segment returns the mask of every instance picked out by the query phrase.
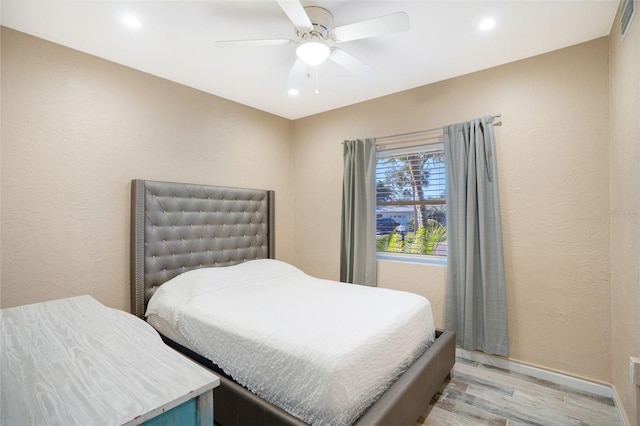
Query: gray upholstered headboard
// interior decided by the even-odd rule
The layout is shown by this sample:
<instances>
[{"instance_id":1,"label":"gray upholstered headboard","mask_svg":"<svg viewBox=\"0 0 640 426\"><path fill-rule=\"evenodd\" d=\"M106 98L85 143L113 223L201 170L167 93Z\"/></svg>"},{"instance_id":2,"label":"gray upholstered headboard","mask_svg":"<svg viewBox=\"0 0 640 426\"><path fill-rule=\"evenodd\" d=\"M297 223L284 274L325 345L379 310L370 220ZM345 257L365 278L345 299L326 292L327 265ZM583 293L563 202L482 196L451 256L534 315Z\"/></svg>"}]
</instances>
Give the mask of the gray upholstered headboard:
<instances>
[{"instance_id":1,"label":"gray upholstered headboard","mask_svg":"<svg viewBox=\"0 0 640 426\"><path fill-rule=\"evenodd\" d=\"M274 191L151 181L137 179L132 181L131 252L131 312L143 319L147 303L156 288L168 280L187 270L211 266L227 266L250 260L275 257Z\"/></svg>"}]
</instances>

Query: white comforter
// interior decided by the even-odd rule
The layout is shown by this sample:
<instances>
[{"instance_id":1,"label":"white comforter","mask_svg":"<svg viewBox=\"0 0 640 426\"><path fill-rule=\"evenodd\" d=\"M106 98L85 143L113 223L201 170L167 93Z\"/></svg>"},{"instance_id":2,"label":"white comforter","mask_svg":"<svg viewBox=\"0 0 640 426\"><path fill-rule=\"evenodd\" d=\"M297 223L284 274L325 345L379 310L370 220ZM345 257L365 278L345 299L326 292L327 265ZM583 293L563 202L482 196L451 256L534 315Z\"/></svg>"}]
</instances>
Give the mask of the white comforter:
<instances>
[{"instance_id":1,"label":"white comforter","mask_svg":"<svg viewBox=\"0 0 640 426\"><path fill-rule=\"evenodd\" d=\"M213 361L238 382L262 398L312 425L347 425L353 423L434 340L434 328L430 303L423 297L410 293L341 283L313 278L287 263L274 260L256 260L233 266L193 270L180 275L161 286L150 300L146 314L159 331L183 345Z\"/></svg>"}]
</instances>

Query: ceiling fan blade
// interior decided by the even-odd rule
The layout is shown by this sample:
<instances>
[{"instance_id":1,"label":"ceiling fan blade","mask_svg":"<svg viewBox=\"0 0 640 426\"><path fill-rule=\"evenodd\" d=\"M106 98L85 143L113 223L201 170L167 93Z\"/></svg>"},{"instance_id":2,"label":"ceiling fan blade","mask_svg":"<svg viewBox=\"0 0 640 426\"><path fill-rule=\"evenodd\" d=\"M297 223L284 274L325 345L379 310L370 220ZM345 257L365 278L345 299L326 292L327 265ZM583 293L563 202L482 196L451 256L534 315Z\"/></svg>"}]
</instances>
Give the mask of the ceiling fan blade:
<instances>
[{"instance_id":1,"label":"ceiling fan blade","mask_svg":"<svg viewBox=\"0 0 640 426\"><path fill-rule=\"evenodd\" d=\"M301 60L297 58L291 70L285 87L287 91L294 89L299 90L303 79L307 72L308 66L301 61Z\"/></svg>"},{"instance_id":2,"label":"ceiling fan blade","mask_svg":"<svg viewBox=\"0 0 640 426\"><path fill-rule=\"evenodd\" d=\"M285 39L247 39L245 40L230 40L216 41L214 45L221 47L238 47L246 46L244 47L255 46L269 46L284 45L288 44L295 43L293 40Z\"/></svg>"},{"instance_id":3,"label":"ceiling fan blade","mask_svg":"<svg viewBox=\"0 0 640 426\"><path fill-rule=\"evenodd\" d=\"M392 14L341 26L333 29L331 33L331 38L337 42L343 42L378 36L398 32L405 31L409 29L410 24L408 15L404 12L397 12Z\"/></svg>"},{"instance_id":4,"label":"ceiling fan blade","mask_svg":"<svg viewBox=\"0 0 640 426\"><path fill-rule=\"evenodd\" d=\"M314 28L308 16L299 0L276 0L279 5L285 13L296 28L307 31L310 31Z\"/></svg>"},{"instance_id":5,"label":"ceiling fan blade","mask_svg":"<svg viewBox=\"0 0 640 426\"><path fill-rule=\"evenodd\" d=\"M329 59L351 72L360 76L362 76L368 79L373 79L377 74L376 70L343 50L336 48L332 48Z\"/></svg>"}]
</instances>

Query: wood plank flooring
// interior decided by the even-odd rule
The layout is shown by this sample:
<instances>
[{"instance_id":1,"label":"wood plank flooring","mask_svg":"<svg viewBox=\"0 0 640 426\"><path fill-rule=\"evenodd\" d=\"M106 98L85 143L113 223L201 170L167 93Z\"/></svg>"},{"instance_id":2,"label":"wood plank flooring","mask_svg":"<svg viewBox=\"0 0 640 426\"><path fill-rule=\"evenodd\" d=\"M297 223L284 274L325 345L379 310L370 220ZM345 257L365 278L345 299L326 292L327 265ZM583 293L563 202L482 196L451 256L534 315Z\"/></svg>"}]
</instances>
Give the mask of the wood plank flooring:
<instances>
[{"instance_id":1,"label":"wood plank flooring","mask_svg":"<svg viewBox=\"0 0 640 426\"><path fill-rule=\"evenodd\" d=\"M434 397L415 425L444 426L462 425L475 426L518 426L529 425L552 426L585 426L589 425L610 426L625 426L613 399L596 395L510 371L457 357L451 376Z\"/></svg>"}]
</instances>

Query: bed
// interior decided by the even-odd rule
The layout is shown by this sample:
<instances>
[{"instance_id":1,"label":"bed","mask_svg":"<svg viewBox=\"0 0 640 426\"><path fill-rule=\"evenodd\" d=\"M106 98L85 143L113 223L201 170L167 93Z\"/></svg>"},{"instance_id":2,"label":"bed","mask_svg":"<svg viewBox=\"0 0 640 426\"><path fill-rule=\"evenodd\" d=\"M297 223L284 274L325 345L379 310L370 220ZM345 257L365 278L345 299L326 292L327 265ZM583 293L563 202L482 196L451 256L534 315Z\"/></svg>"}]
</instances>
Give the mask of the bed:
<instances>
[{"instance_id":1,"label":"bed","mask_svg":"<svg viewBox=\"0 0 640 426\"><path fill-rule=\"evenodd\" d=\"M275 197L272 191L138 180L132 181L131 272L131 307L134 314L143 319L150 300L157 290L159 295L170 289L184 289L175 283L189 274L217 273L234 269L252 269L256 265L263 264L280 272L302 273L275 260ZM455 356L455 341L453 333L435 330L435 339L426 351L420 353L408 368L384 390L353 424L359 425L413 425L452 368ZM221 386L214 392L215 422L223 426L240 425L300 425L307 424L283 409L261 398L236 382L203 353L206 346L198 350L154 318L149 321L157 328L166 343L214 371L220 376ZM250 315L238 312L239 320ZM245 297L255 294L253 290L244 293ZM234 266L230 268L208 269L223 266ZM230 290L237 291L239 287L228 286Z\"/></svg>"}]
</instances>

